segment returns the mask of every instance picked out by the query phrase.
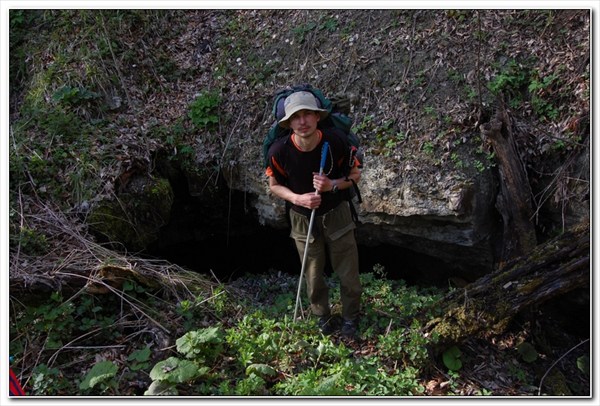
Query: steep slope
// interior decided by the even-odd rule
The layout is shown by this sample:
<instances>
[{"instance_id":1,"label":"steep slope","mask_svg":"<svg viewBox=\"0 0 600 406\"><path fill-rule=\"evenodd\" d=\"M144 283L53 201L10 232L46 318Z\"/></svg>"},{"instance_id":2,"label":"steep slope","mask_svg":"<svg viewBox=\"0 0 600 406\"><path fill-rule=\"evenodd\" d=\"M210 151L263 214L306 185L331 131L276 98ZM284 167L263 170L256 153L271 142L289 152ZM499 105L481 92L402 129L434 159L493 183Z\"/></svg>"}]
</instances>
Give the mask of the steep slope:
<instances>
[{"instance_id":1,"label":"steep slope","mask_svg":"<svg viewBox=\"0 0 600 406\"><path fill-rule=\"evenodd\" d=\"M271 123L270 106L274 91L290 84L309 82L331 95L342 94L351 98L355 129L365 148L365 169L363 175L360 237L365 244L388 242L442 259L473 278L490 270L498 254L499 222L495 205L498 185L494 152L478 130L494 111L501 93L509 109L513 130L532 186L534 221L542 238L575 222L589 211L589 98L590 14L588 10L26 10L11 10L11 189L55 200L66 208L90 212L96 225L117 217L134 226L137 235L151 235L140 239L124 235L118 224L97 230L134 249L142 249L168 221L164 207L138 209L136 200L168 202L173 192L198 196L207 218L222 219L229 188L245 193L245 206L260 223L278 227L284 225L282 204L268 195L260 152L263 137ZM184 192L143 185L155 177L167 179L172 187L184 178ZM159 194L149 200L144 193L147 189ZM126 204L114 205L115 196Z\"/></svg>"}]
</instances>

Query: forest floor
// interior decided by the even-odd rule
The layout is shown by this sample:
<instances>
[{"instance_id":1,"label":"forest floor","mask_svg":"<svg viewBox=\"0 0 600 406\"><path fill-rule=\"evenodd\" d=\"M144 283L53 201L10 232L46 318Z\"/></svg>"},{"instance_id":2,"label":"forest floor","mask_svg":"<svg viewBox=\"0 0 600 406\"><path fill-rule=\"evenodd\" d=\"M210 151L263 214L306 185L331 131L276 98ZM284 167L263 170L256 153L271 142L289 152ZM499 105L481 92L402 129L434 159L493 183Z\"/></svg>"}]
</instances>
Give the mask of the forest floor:
<instances>
[{"instance_id":1,"label":"forest floor","mask_svg":"<svg viewBox=\"0 0 600 406\"><path fill-rule=\"evenodd\" d=\"M431 369L422 373L419 383L425 388L424 396L489 396L498 397L531 396L581 397L591 396L590 376L582 372L580 363L590 355L589 326L586 322L585 311L568 320L557 310L566 304L578 310L576 300L567 295L518 316L513 319L504 333L498 336L480 337L471 337L459 345L461 350L462 368L457 372L448 371L443 362L442 355L434 356ZM270 296L258 291L256 286L294 286L296 276L278 274L244 276L233 282L233 286L255 297L263 297L268 301ZM334 341L350 346L353 350L356 358L371 355L377 355L376 340L361 339L360 333L356 340L348 341L334 334ZM532 354L527 351L528 347L520 347L522 342L531 342L536 347Z\"/></svg>"}]
</instances>

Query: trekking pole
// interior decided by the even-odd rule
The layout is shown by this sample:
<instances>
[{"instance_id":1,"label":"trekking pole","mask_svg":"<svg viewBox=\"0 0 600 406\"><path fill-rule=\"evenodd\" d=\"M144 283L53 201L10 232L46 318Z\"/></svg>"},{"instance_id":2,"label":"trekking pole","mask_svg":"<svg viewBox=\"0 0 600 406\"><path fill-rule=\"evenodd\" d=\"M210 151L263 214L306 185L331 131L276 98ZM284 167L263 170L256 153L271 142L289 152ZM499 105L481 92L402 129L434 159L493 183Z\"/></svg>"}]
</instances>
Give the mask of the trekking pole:
<instances>
[{"instance_id":1,"label":"trekking pole","mask_svg":"<svg viewBox=\"0 0 600 406\"><path fill-rule=\"evenodd\" d=\"M309 239L311 234L314 222L315 215L316 209L312 208L306 239L300 275L298 287L295 307L294 316L293 320L296 321L297 313L300 301L301 286L307 260L307 256L309 243ZM322 149L321 161L320 164L319 175L322 175L324 168L328 150L328 142L324 142ZM316 189L314 194L318 195L318 191Z\"/></svg>"}]
</instances>

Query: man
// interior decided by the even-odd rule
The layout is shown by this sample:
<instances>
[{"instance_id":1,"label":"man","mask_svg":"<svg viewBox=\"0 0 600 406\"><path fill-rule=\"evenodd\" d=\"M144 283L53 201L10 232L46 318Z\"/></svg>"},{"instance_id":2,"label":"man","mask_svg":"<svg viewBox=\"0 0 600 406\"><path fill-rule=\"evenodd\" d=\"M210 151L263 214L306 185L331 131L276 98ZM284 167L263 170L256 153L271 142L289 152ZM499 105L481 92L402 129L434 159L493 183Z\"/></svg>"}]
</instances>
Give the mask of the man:
<instances>
[{"instance_id":1,"label":"man","mask_svg":"<svg viewBox=\"0 0 600 406\"><path fill-rule=\"evenodd\" d=\"M269 149L267 173L271 192L284 200L291 206L289 212L292 236L302 261L304 249L308 249L305 267L307 292L313 314L319 316L319 324L323 334L330 334L334 332L329 303L329 292L324 273L327 258L329 258L333 270L339 277L341 284L342 318L342 335L353 338L357 331L362 289L359 277L358 252L354 234L355 226L348 201L339 192L352 186L352 181L358 183L361 174L356 161L346 176L344 170L352 158L349 150L344 141L331 130L317 128L319 121L327 117L327 110L320 109L313 94L304 90L290 94L284 101L285 116L279 121L279 125L292 130L291 134L276 141ZM323 142L328 142L329 150L322 175L319 174ZM307 244L307 236L312 208L316 210L312 232Z\"/></svg>"}]
</instances>

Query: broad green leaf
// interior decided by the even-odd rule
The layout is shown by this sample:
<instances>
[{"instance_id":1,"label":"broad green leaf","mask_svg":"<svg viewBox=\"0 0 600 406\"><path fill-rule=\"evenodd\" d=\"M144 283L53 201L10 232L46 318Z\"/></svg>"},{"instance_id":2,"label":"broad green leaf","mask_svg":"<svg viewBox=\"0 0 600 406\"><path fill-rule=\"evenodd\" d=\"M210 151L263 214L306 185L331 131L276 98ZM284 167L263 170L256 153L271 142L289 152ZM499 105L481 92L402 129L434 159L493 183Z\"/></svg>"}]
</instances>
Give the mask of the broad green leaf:
<instances>
[{"instance_id":1,"label":"broad green leaf","mask_svg":"<svg viewBox=\"0 0 600 406\"><path fill-rule=\"evenodd\" d=\"M273 377L277 375L277 371L272 367L266 364L250 364L246 369L246 375L249 375L248 376L252 373L254 373L259 376L263 377L268 376Z\"/></svg>"},{"instance_id":2,"label":"broad green leaf","mask_svg":"<svg viewBox=\"0 0 600 406\"><path fill-rule=\"evenodd\" d=\"M326 349L326 347L324 343L323 342L319 342L319 344L316 351L317 351L317 356L321 356L325 353Z\"/></svg>"},{"instance_id":3,"label":"broad green leaf","mask_svg":"<svg viewBox=\"0 0 600 406\"><path fill-rule=\"evenodd\" d=\"M135 351L130 354L127 361L131 361L144 362L150 359L151 351L148 347L145 347L145 348L138 350Z\"/></svg>"},{"instance_id":4,"label":"broad green leaf","mask_svg":"<svg viewBox=\"0 0 600 406\"><path fill-rule=\"evenodd\" d=\"M589 357L588 355L584 355L577 358L577 366L579 370L580 370L587 375L590 373L590 368Z\"/></svg>"},{"instance_id":5,"label":"broad green leaf","mask_svg":"<svg viewBox=\"0 0 600 406\"><path fill-rule=\"evenodd\" d=\"M149 388L144 392L144 396L177 396L178 392L175 386L165 381L153 381Z\"/></svg>"},{"instance_id":6,"label":"broad green leaf","mask_svg":"<svg viewBox=\"0 0 600 406\"><path fill-rule=\"evenodd\" d=\"M523 342L517 346L517 350L525 362L530 363L534 362L538 358L538 354L534 347L530 343L526 342Z\"/></svg>"},{"instance_id":7,"label":"broad green leaf","mask_svg":"<svg viewBox=\"0 0 600 406\"><path fill-rule=\"evenodd\" d=\"M171 383L181 383L189 381L206 372L207 368L205 367L199 370L196 364L188 360L181 360L175 357L171 357L166 360L157 363L150 373L150 377L154 380L164 380Z\"/></svg>"},{"instance_id":8,"label":"broad green leaf","mask_svg":"<svg viewBox=\"0 0 600 406\"><path fill-rule=\"evenodd\" d=\"M300 339L296 344L297 349L300 350L301 350L305 348L310 347L310 342L309 344L306 340Z\"/></svg>"},{"instance_id":9,"label":"broad green leaf","mask_svg":"<svg viewBox=\"0 0 600 406\"><path fill-rule=\"evenodd\" d=\"M195 358L195 355L205 352L210 353L211 350L205 344L210 343L219 344L221 339L219 327L211 327L207 328L188 332L178 339L176 340L177 350L188 358Z\"/></svg>"},{"instance_id":10,"label":"broad green leaf","mask_svg":"<svg viewBox=\"0 0 600 406\"><path fill-rule=\"evenodd\" d=\"M315 394L326 396L341 396L347 394L343 387L343 383L340 383L341 373L337 373L333 375L328 377L327 377L320 382L315 390Z\"/></svg>"},{"instance_id":11,"label":"broad green leaf","mask_svg":"<svg viewBox=\"0 0 600 406\"><path fill-rule=\"evenodd\" d=\"M118 370L118 367L110 361L103 361L94 365L90 371L87 374L85 378L81 383L79 387L84 390L86 389L93 388L97 384L109 380L115 376Z\"/></svg>"},{"instance_id":12,"label":"broad green leaf","mask_svg":"<svg viewBox=\"0 0 600 406\"><path fill-rule=\"evenodd\" d=\"M456 346L452 346L446 350L443 354L443 361L446 367L450 370L455 371L459 370L462 366L462 362L460 358L462 354L460 350Z\"/></svg>"},{"instance_id":13,"label":"broad green leaf","mask_svg":"<svg viewBox=\"0 0 600 406\"><path fill-rule=\"evenodd\" d=\"M56 340L51 336L50 336L47 341L45 347L49 350L59 349L63 347L63 345L62 340L58 339Z\"/></svg>"}]
</instances>

